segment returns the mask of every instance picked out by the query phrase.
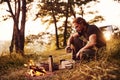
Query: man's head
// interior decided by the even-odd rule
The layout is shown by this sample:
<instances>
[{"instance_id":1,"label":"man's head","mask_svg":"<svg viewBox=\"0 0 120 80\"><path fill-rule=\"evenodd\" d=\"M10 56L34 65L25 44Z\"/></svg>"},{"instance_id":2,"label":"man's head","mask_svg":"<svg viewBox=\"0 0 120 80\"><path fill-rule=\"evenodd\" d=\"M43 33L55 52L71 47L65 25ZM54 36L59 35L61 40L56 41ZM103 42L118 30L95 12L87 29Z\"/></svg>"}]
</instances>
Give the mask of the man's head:
<instances>
[{"instance_id":1,"label":"man's head","mask_svg":"<svg viewBox=\"0 0 120 80\"><path fill-rule=\"evenodd\" d=\"M86 20L80 17L76 17L78 18L74 18L73 21L73 25L76 31L78 32L82 32L85 28L86 25L87 27L88 23L85 21Z\"/></svg>"}]
</instances>

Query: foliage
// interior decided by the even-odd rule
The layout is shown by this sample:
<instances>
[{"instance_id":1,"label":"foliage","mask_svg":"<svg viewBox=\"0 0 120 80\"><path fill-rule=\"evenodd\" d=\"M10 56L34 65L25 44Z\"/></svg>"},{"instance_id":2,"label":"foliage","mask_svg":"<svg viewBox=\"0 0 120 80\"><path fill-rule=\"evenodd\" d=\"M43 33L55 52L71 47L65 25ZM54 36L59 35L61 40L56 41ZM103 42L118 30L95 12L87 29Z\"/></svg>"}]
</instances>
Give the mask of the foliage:
<instances>
[{"instance_id":1,"label":"foliage","mask_svg":"<svg viewBox=\"0 0 120 80\"><path fill-rule=\"evenodd\" d=\"M59 35L59 33L56 35L60 36L58 41L65 41L67 39L70 34L72 30L71 26L70 25L70 21L68 21L70 20L66 21L61 20L66 17L66 13L67 13L69 18L73 15L73 12L75 12L75 14L79 14L82 15L81 12L83 10L81 10L77 13L74 11L77 4L78 8L80 8L83 6L81 5L86 5L91 2L95 2L98 0L85 0L81 1L77 0L76 1L72 0L68 0L68 2L63 1L59 0L52 0L52 2L49 0L38 1L38 3L34 3L34 1L32 0L27 0L27 7L26 5L27 10L27 14L30 14L33 15L33 11L31 14L29 10L32 10L33 5L34 7L37 6L36 8L40 11L37 14L37 10L34 15L35 16L34 20L38 18L41 18L43 23L48 23L48 25L60 22L63 22L61 23L63 24L59 25L56 26L58 31L61 33ZM95 16L95 20L92 20L92 22L96 22L100 20L104 20L102 18L96 17ZM52 9L53 9L55 17L56 17L56 21L55 22L52 16L54 14L52 13ZM60 42L59 45L61 46L64 44ZM65 28L67 28L66 33L64 33ZM4 17L5 20L9 18L8 15L7 17L8 18ZM27 21L29 18L29 16L27 15L25 16L28 18ZM67 4L68 6L68 14L67 11ZM57 40L55 44L58 43ZM66 23L67 25L64 24ZM92 14L94 14L93 12ZM84 15L86 15L85 13ZM65 37L66 39L64 39ZM37 5L34 5L35 4Z\"/></svg>"},{"instance_id":2,"label":"foliage","mask_svg":"<svg viewBox=\"0 0 120 80\"><path fill-rule=\"evenodd\" d=\"M26 37L25 42L25 48L29 50L34 50L36 53L41 52L45 51L54 50L56 49L55 42L55 36L56 35L45 32L41 32L43 33L39 33L38 35L30 35ZM39 52L37 52L37 51L38 51Z\"/></svg>"},{"instance_id":3,"label":"foliage","mask_svg":"<svg viewBox=\"0 0 120 80\"><path fill-rule=\"evenodd\" d=\"M0 71L2 71L0 74L1 75L5 73L4 71L5 71L12 68L18 68L18 66L22 66L26 59L24 59L21 55L17 54L12 54L14 55L9 56L11 55L8 55L0 57L0 62L1 60L0 65L1 63L0 67Z\"/></svg>"},{"instance_id":4,"label":"foliage","mask_svg":"<svg viewBox=\"0 0 120 80\"><path fill-rule=\"evenodd\" d=\"M101 16L95 16L94 19L90 20L89 23L92 24L93 24L99 21L103 21L105 19Z\"/></svg>"},{"instance_id":5,"label":"foliage","mask_svg":"<svg viewBox=\"0 0 120 80\"><path fill-rule=\"evenodd\" d=\"M82 15L84 15L80 13L85 11L82 10L84 9L80 10L77 14L75 11L76 6L78 6L78 8L81 8L83 4L84 5L85 5L93 1L94 2L98 1L96 0L86 0L82 1L76 0L78 1L70 0L65 1L57 0L53 1L45 0L43 1L41 1L43 2L38 4L39 8L41 8L37 15L37 17L41 17L42 18L42 22L44 23L48 23L49 25L51 24L55 24L56 38L56 43L58 48L59 44L61 47L61 42L60 42L62 39L63 43L62 45L63 47L66 46L66 41L72 30L72 28L68 26L70 26L70 20L69 22L68 18L71 18L71 16L74 16L75 18L76 14ZM102 17L100 16L101 18L97 17L96 16L94 21L91 22L98 22L100 20L102 21L103 20ZM62 23L61 25L57 25L58 22L60 22L62 21ZM66 21L64 21L61 20L64 18L66 18ZM49 19L45 17L49 16ZM60 33L56 33L59 31ZM61 32L63 34L60 34ZM60 37L57 36L59 35ZM62 35L64 36L61 36Z\"/></svg>"},{"instance_id":6,"label":"foliage","mask_svg":"<svg viewBox=\"0 0 120 80\"><path fill-rule=\"evenodd\" d=\"M1 80L6 80L7 79L11 80L15 79L16 80L20 79L21 80L21 78L23 77L19 77L17 76L21 76L21 74L23 74L25 70L24 68L24 64L26 63L31 59L35 60L39 58L38 57L37 55L29 54L24 56L24 57L17 53L18 54L14 53L10 54L12 55L8 55L2 56L0 58L0 65L1 63L0 68L0 80L3 79ZM19 72L16 71L20 70L19 71ZM17 77L13 77L14 76L15 76ZM22 79L23 80L25 78ZM5 76L2 76L3 75Z\"/></svg>"},{"instance_id":7,"label":"foliage","mask_svg":"<svg viewBox=\"0 0 120 80\"><path fill-rule=\"evenodd\" d=\"M120 40L119 42L120 37L116 39L117 38L115 38L108 42L108 46L109 44L108 48L108 52L110 56L108 59L108 60L112 61L113 59L116 63L119 59L120 62ZM118 63L119 64L120 66L120 63ZM111 43L112 43L112 44L111 45Z\"/></svg>"}]
</instances>

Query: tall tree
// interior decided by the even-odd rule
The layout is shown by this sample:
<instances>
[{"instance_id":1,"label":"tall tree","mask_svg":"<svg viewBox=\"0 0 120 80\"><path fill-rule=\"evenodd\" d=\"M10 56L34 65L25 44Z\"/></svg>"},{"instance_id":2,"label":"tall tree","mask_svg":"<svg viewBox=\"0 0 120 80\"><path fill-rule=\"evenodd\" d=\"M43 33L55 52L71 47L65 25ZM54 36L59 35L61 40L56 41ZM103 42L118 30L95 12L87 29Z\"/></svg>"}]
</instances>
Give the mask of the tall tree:
<instances>
[{"instance_id":1,"label":"tall tree","mask_svg":"<svg viewBox=\"0 0 120 80\"><path fill-rule=\"evenodd\" d=\"M55 28L55 34L56 42L55 45L56 43L56 48L59 49L60 48L59 45L59 39L58 28L57 24L59 17L58 19L58 14L57 10L62 11L57 8L59 8L57 4L58 2L58 0L53 1L51 0L47 1L49 0L44 0L43 3L45 5L40 6L41 8L40 12L37 14L41 16L39 17L43 16L41 17L45 16L43 17L47 16L51 16L51 17L48 21L48 19L44 22L49 22L50 24L53 23Z\"/></svg>"},{"instance_id":2,"label":"tall tree","mask_svg":"<svg viewBox=\"0 0 120 80\"><path fill-rule=\"evenodd\" d=\"M17 53L21 53L21 55L24 55L24 48L25 34L25 29L26 15L26 0L14 0L14 9L12 5L11 7L12 3L11 5L11 0L6 0L7 3L9 8L9 11L13 19L14 24L13 25L13 33L10 48L9 46L10 53L12 53L15 47L16 54ZM20 20L20 11L21 13L21 17L22 15L21 19L21 23ZM20 22L20 26L19 24Z\"/></svg>"},{"instance_id":3,"label":"tall tree","mask_svg":"<svg viewBox=\"0 0 120 80\"><path fill-rule=\"evenodd\" d=\"M57 22L61 21L61 18L65 18L65 20L62 26L63 36L62 35L63 41L63 46L66 46L66 41L69 33L67 32L72 29L67 29L69 28L68 25L69 23L68 18L72 16L75 17L76 17L75 7L76 5L80 7L84 4L84 5L92 1L97 1L95 0L81 0L83 1L79 0L67 0L67 2L62 0L43 0L42 5L39 7L42 7L40 11L37 16L39 15L39 16L43 18L44 17L50 15L48 16L53 16L54 14L53 20L55 21L51 21L52 19L47 20L46 22L51 22L55 24L55 28L56 30L54 31L58 32L58 27L60 27L60 25L56 25L57 23ZM56 42L58 47L60 38L60 36L58 40L58 36L61 34L55 34L56 36ZM83 16L83 10L82 8L80 12L82 13L81 16ZM52 6L51 4L52 2Z\"/></svg>"},{"instance_id":4,"label":"tall tree","mask_svg":"<svg viewBox=\"0 0 120 80\"><path fill-rule=\"evenodd\" d=\"M63 46L66 46L66 42L67 36L66 37L67 33L67 28L68 24L67 26L68 22L68 13L69 15L68 11L69 5L69 0L67 1L68 3L66 5L66 11L65 16L66 18L65 23L63 36L64 36Z\"/></svg>"},{"instance_id":5,"label":"tall tree","mask_svg":"<svg viewBox=\"0 0 120 80\"><path fill-rule=\"evenodd\" d=\"M56 41L56 45L57 49L61 48L59 46L59 39L57 27L57 21L55 15L54 9L53 8L54 6L51 0L51 6L52 16L54 21L55 29Z\"/></svg>"}]
</instances>

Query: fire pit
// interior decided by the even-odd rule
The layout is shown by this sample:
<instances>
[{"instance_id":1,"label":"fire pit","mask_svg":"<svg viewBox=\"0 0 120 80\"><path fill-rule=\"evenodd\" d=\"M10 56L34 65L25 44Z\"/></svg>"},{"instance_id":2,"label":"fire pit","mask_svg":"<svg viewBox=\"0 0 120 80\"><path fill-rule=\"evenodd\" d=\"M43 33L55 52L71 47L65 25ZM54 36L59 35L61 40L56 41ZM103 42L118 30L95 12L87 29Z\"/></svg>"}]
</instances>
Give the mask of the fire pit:
<instances>
[{"instance_id":1,"label":"fire pit","mask_svg":"<svg viewBox=\"0 0 120 80\"><path fill-rule=\"evenodd\" d=\"M40 63L40 65L36 65L33 60L31 60L27 63L29 64L24 64L24 66L28 68L28 69L25 74L27 78L42 78L48 76L50 76L54 73L52 72L51 72L47 69L50 69L48 67L50 66L46 63Z\"/></svg>"},{"instance_id":2,"label":"fire pit","mask_svg":"<svg viewBox=\"0 0 120 80\"><path fill-rule=\"evenodd\" d=\"M32 60L29 60L28 64L24 64L24 66L28 68L28 69L25 74L26 74L27 79L28 78L33 78L31 79L35 78L36 80L36 78L41 79L39 78L49 77L53 75L55 70L64 69L72 69L73 68L73 64L74 62L66 60L60 60L60 64L59 65L54 63L53 62L52 56L50 55L48 59L47 63L43 62L38 64L34 64L36 63Z\"/></svg>"},{"instance_id":3,"label":"fire pit","mask_svg":"<svg viewBox=\"0 0 120 80\"><path fill-rule=\"evenodd\" d=\"M56 66L53 62L53 60L52 55L49 55L47 63L44 62L36 64L33 60L29 60L28 63L29 64L24 64L24 66L28 68L27 72L26 73L26 77L29 78L36 78L34 79L39 78L37 79L43 78L48 76L52 76L53 75L53 71L59 68L57 67Z\"/></svg>"},{"instance_id":4,"label":"fire pit","mask_svg":"<svg viewBox=\"0 0 120 80\"><path fill-rule=\"evenodd\" d=\"M24 64L24 66L28 68L27 72L26 73L27 75L35 77L33 76L41 76L45 74L46 74L46 70L42 67L36 65L33 60L31 60L27 63L29 64Z\"/></svg>"}]
</instances>

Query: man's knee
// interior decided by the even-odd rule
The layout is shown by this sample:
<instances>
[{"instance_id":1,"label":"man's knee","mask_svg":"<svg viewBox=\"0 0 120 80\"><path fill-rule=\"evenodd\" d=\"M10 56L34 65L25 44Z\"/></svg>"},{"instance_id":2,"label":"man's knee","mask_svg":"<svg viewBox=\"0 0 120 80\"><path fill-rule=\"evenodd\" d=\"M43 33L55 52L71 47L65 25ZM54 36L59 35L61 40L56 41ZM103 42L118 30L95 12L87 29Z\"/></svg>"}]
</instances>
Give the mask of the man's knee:
<instances>
[{"instance_id":1,"label":"man's knee","mask_svg":"<svg viewBox=\"0 0 120 80\"><path fill-rule=\"evenodd\" d=\"M85 59L89 59L87 60L92 59L96 56L95 55L96 51L92 49L85 49L83 53L83 54L82 58Z\"/></svg>"}]
</instances>

